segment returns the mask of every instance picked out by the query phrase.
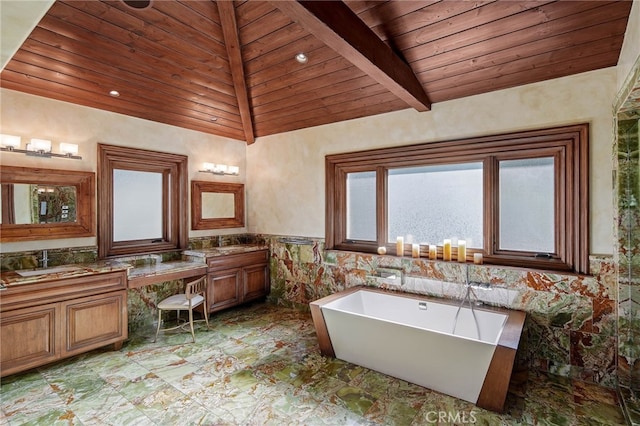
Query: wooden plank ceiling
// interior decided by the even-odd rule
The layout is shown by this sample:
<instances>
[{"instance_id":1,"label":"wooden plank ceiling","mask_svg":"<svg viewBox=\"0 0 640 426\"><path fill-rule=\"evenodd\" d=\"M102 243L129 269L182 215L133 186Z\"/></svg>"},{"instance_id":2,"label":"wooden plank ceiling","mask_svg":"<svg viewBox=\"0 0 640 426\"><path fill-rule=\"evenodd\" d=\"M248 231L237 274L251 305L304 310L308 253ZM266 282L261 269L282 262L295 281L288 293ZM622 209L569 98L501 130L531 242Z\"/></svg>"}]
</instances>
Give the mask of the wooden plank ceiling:
<instances>
[{"instance_id":1,"label":"wooden plank ceiling","mask_svg":"<svg viewBox=\"0 0 640 426\"><path fill-rule=\"evenodd\" d=\"M257 137L409 108L425 111L435 103L617 65L632 1L358 1L354 0L321 2L289 1L151 1L148 7L137 9L119 0L99 1L57 0L0 75L1 87L250 142ZM303 51L308 57L308 63L297 63L293 57ZM118 90L120 97L109 96L110 90Z\"/></svg>"}]
</instances>

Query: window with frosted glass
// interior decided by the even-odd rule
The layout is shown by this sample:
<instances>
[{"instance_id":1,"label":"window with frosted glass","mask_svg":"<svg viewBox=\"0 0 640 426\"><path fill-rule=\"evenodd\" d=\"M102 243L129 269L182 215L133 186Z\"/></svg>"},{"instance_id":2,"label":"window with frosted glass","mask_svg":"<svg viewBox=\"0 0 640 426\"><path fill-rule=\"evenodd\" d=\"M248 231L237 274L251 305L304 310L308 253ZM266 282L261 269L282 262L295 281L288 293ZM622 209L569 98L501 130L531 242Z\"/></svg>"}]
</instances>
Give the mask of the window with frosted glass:
<instances>
[{"instance_id":1,"label":"window with frosted glass","mask_svg":"<svg viewBox=\"0 0 640 426\"><path fill-rule=\"evenodd\" d=\"M482 248L483 218L483 171L481 162L390 169L388 175L388 242L395 242L397 236L403 236L410 241L435 244L447 239L465 239L468 247Z\"/></svg>"},{"instance_id":2,"label":"window with frosted glass","mask_svg":"<svg viewBox=\"0 0 640 426\"><path fill-rule=\"evenodd\" d=\"M358 172L356 173L349 173L346 180L347 214L347 239L352 240L376 241L376 172Z\"/></svg>"},{"instance_id":3,"label":"window with frosted glass","mask_svg":"<svg viewBox=\"0 0 640 426\"><path fill-rule=\"evenodd\" d=\"M543 253L555 253L555 230L554 226L555 214L554 199L555 201L554 161L553 157L499 161L499 187L500 213L499 218L500 228L499 249L504 250L529 251Z\"/></svg>"},{"instance_id":4,"label":"window with frosted glass","mask_svg":"<svg viewBox=\"0 0 640 426\"><path fill-rule=\"evenodd\" d=\"M467 259L478 253L482 254L484 263L583 273L589 273L589 128L586 123L567 126L454 140L433 142L330 155L326 157L327 185L327 221L326 248L374 253L383 245L394 255L396 238L402 235L405 243L426 243L437 246L438 259L442 259L444 240L450 240L454 248L458 240L466 240Z\"/></svg>"},{"instance_id":5,"label":"window with frosted glass","mask_svg":"<svg viewBox=\"0 0 640 426\"><path fill-rule=\"evenodd\" d=\"M113 174L113 208L114 212L113 235L114 241L125 241L160 238L163 236L162 214L163 210L163 177L161 173L114 169ZM139 214L142 205L147 213L143 215Z\"/></svg>"}]
</instances>

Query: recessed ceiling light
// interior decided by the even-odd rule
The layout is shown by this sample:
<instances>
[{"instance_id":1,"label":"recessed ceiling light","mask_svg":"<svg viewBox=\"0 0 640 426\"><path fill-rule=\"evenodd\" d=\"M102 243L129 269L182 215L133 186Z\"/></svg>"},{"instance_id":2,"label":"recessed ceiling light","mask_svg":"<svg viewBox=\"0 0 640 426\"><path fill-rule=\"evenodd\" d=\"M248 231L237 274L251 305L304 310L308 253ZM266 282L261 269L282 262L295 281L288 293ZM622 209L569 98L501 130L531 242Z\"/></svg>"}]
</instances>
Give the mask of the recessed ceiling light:
<instances>
[{"instance_id":1,"label":"recessed ceiling light","mask_svg":"<svg viewBox=\"0 0 640 426\"><path fill-rule=\"evenodd\" d=\"M135 9L143 9L148 8L151 4L151 0L123 0L124 3L128 6Z\"/></svg>"},{"instance_id":2,"label":"recessed ceiling light","mask_svg":"<svg viewBox=\"0 0 640 426\"><path fill-rule=\"evenodd\" d=\"M120 95L120 93L116 90L111 90L109 93L110 96L115 97L119 97Z\"/></svg>"},{"instance_id":3,"label":"recessed ceiling light","mask_svg":"<svg viewBox=\"0 0 640 426\"><path fill-rule=\"evenodd\" d=\"M301 53L296 54L295 59L298 62L302 64L306 63L308 62L308 58L306 54L301 52Z\"/></svg>"},{"instance_id":4,"label":"recessed ceiling light","mask_svg":"<svg viewBox=\"0 0 640 426\"><path fill-rule=\"evenodd\" d=\"M218 118L216 117L212 117L209 119L213 122L217 121Z\"/></svg>"}]
</instances>

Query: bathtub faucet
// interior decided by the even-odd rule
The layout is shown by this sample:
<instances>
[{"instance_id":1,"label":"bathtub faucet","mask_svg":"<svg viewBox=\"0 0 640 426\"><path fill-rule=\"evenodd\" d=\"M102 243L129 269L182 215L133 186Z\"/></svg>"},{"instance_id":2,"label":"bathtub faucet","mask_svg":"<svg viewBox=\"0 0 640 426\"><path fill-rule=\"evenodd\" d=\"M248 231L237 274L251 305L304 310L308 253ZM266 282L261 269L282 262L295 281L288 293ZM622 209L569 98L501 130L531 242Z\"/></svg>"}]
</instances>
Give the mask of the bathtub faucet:
<instances>
[{"instance_id":1,"label":"bathtub faucet","mask_svg":"<svg viewBox=\"0 0 640 426\"><path fill-rule=\"evenodd\" d=\"M481 336L479 324L475 312L474 307L474 303L472 302L472 298L475 299L476 303L480 304L479 300L473 289L474 285L482 285L479 283L474 283L469 280L469 268L467 268L466 271L465 294L461 300L455 315L452 332L455 335L457 325L460 312L464 305L467 304L472 315L475 325L478 340L481 340Z\"/></svg>"},{"instance_id":2,"label":"bathtub faucet","mask_svg":"<svg viewBox=\"0 0 640 426\"><path fill-rule=\"evenodd\" d=\"M485 290L490 290L492 289L491 284L487 283L477 282L468 282L467 285L473 287Z\"/></svg>"}]
</instances>

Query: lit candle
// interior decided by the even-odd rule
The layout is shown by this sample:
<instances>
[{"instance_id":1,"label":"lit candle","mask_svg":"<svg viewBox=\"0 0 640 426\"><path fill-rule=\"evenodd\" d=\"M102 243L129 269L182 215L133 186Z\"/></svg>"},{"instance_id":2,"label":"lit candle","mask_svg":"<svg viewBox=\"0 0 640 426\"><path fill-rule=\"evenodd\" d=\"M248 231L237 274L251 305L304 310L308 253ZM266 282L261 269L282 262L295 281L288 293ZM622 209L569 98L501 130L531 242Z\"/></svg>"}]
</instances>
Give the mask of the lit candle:
<instances>
[{"instance_id":1,"label":"lit candle","mask_svg":"<svg viewBox=\"0 0 640 426\"><path fill-rule=\"evenodd\" d=\"M464 240L458 240L458 262L466 262L466 241Z\"/></svg>"},{"instance_id":2,"label":"lit candle","mask_svg":"<svg viewBox=\"0 0 640 426\"><path fill-rule=\"evenodd\" d=\"M448 261L452 260L451 259L451 240L449 239L445 239L443 245L443 260Z\"/></svg>"},{"instance_id":3,"label":"lit candle","mask_svg":"<svg viewBox=\"0 0 640 426\"><path fill-rule=\"evenodd\" d=\"M404 238L400 236L398 236L397 239L396 248L396 252L397 256L403 256L404 254Z\"/></svg>"},{"instance_id":4,"label":"lit candle","mask_svg":"<svg viewBox=\"0 0 640 426\"><path fill-rule=\"evenodd\" d=\"M383 255L386 254L386 247L382 246L380 247L378 247L377 251L379 255Z\"/></svg>"},{"instance_id":5,"label":"lit candle","mask_svg":"<svg viewBox=\"0 0 640 426\"><path fill-rule=\"evenodd\" d=\"M432 260L436 260L437 258L437 246L435 245L429 245L429 259Z\"/></svg>"},{"instance_id":6,"label":"lit candle","mask_svg":"<svg viewBox=\"0 0 640 426\"><path fill-rule=\"evenodd\" d=\"M420 256L420 248L419 244L412 244L412 257L415 258L419 258Z\"/></svg>"},{"instance_id":7,"label":"lit candle","mask_svg":"<svg viewBox=\"0 0 640 426\"><path fill-rule=\"evenodd\" d=\"M473 260L474 258L474 264L483 264L483 257L482 253L474 253Z\"/></svg>"}]
</instances>

